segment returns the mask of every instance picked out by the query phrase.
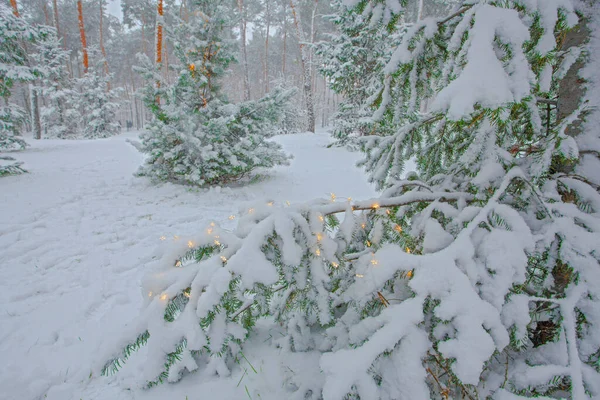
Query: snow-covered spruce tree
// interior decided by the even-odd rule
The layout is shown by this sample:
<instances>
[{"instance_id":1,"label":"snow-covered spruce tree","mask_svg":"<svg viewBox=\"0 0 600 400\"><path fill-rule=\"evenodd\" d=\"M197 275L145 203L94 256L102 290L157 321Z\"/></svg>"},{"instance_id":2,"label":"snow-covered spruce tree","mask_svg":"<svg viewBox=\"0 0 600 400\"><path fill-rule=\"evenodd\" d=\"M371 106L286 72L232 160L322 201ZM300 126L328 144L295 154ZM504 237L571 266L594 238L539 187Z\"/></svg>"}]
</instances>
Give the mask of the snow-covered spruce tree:
<instances>
[{"instance_id":1,"label":"snow-covered spruce tree","mask_svg":"<svg viewBox=\"0 0 600 400\"><path fill-rule=\"evenodd\" d=\"M154 268L144 281L145 307L121 343L125 351L106 364L103 373L115 372L136 348L148 346L141 382L151 385L164 380L177 381L184 371L202 370L224 375L230 372L258 318L271 318L285 328L288 336L278 342L287 351L317 350L323 352L320 363L325 383L295 381L290 399L447 399L598 398L600 394L600 320L599 211L598 176L588 166L597 163L599 110L585 107L598 104L593 94L600 86L597 61L591 51L600 48L600 39L592 34L590 43L569 41L569 28L592 33L600 26L600 15L583 8L580 23L569 0L550 2L518 1L472 2L443 19L422 21L407 33L388 66L384 91L398 90L408 80L410 89L397 96L402 105L433 99L425 115L406 115L414 120L389 137L367 139L368 161L373 180L385 188L380 198L364 201L327 199L290 207L269 203L242 210L237 230L231 233L212 223L202 234L156 255ZM588 88L571 114L545 120L547 99L561 93L561 80L577 67L588 80ZM403 181L399 177L405 160L415 156L420 170ZM394 107L385 95L381 107Z\"/></svg>"},{"instance_id":2,"label":"snow-covered spruce tree","mask_svg":"<svg viewBox=\"0 0 600 400\"><path fill-rule=\"evenodd\" d=\"M12 87L16 83L32 82L42 75L42 71L35 66L31 66L26 46L43 40L51 32L51 28L39 27L33 27L24 20L13 15L12 11L3 3L0 7L0 98L0 151L26 148L26 142L18 136L20 126L25 117L25 111L17 105L9 102ZM0 175L5 175L23 172L19 163L10 163L4 162L0 167ZM5 157L4 161L8 161Z\"/></svg>"},{"instance_id":3,"label":"snow-covered spruce tree","mask_svg":"<svg viewBox=\"0 0 600 400\"><path fill-rule=\"evenodd\" d=\"M78 134L78 125L81 115L78 102L78 93L74 85L74 81L69 76L66 68L69 52L62 47L61 41L53 30L42 43L37 46L37 51L32 56L37 65L43 66L45 72L39 83L38 89L44 99L44 103L40 108L41 127L46 138L75 138Z\"/></svg>"},{"instance_id":4,"label":"snow-covered spruce tree","mask_svg":"<svg viewBox=\"0 0 600 400\"><path fill-rule=\"evenodd\" d=\"M78 89L77 100L79 104L80 116L80 127L82 136L89 139L102 138L113 136L120 133L120 126L117 120L116 113L120 107L119 98L122 88L110 88L111 74L105 74L104 69L104 61L101 57L99 51L92 51L90 54L92 59L97 60L82 77L76 80L76 85Z\"/></svg>"},{"instance_id":5,"label":"snow-covered spruce tree","mask_svg":"<svg viewBox=\"0 0 600 400\"><path fill-rule=\"evenodd\" d=\"M156 67L145 56L140 58L141 65L138 70L148 82L144 95L144 101L155 116L147 132L142 135L141 150L149 155L138 173L158 180L195 185L209 185L226 183L244 178L256 168L287 164L289 157L283 153L279 145L264 139L276 130L286 102L294 92L277 90L260 100L233 105L226 102L220 94L219 85L227 70L228 65L234 61L235 45L230 32L233 22L224 2L219 0L197 1L194 14L186 22L173 15L175 22L166 33L173 44L174 53L179 63L171 67L179 73L176 82L170 85L163 80Z\"/></svg>"},{"instance_id":6,"label":"snow-covered spruce tree","mask_svg":"<svg viewBox=\"0 0 600 400\"><path fill-rule=\"evenodd\" d=\"M337 33L330 35L329 40L321 42L316 46L316 53L321 57L320 72L329 79L331 89L345 98L339 105L334 120L333 135L342 146L354 137L369 135L390 135L393 125L389 119L391 114L374 122L371 117L376 106L381 100L381 93L378 89L384 76L384 68L405 29L404 24L399 24L402 14L383 13L381 8L374 9L373 4L365 1L361 2L355 7L349 8L341 0L337 0L331 5L336 13L325 17L337 27ZM374 11L377 15L373 16Z\"/></svg>"}]
</instances>

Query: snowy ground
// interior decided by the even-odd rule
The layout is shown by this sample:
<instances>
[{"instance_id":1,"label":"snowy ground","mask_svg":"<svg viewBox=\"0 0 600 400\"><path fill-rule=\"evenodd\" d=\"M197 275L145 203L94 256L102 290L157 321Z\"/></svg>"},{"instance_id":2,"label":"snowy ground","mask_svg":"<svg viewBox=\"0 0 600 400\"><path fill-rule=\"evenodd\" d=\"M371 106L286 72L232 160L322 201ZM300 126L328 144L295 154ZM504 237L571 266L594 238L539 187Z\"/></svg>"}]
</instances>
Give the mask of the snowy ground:
<instances>
[{"instance_id":1,"label":"snowy ground","mask_svg":"<svg viewBox=\"0 0 600 400\"><path fill-rule=\"evenodd\" d=\"M208 393L215 399L283 399L295 386L291 382L283 387L279 384L305 373L308 381L318 379L318 368L310 354L299 354L286 360L277 359L277 351L263 342L277 333L266 329L253 340L258 344L245 354L257 373L248 365L241 365L227 380L193 374L176 385L164 385L152 390L129 389L127 375L135 372L135 361L116 377L104 378L90 366L97 360L99 349L136 314L141 303L139 282L153 249L164 234L171 241L175 235L184 236L198 232L213 220L231 226L227 218L245 202L264 199L297 202L336 193L339 197L368 198L375 194L360 170L353 166L359 155L338 148L326 149L329 139L325 133L288 136L276 138L295 157L290 167L282 167L266 173L264 179L247 187L197 190L171 185L153 186L146 180L132 175L142 160L141 155L126 142L127 134L111 139L91 141L42 141L33 143L29 149L14 156L32 173L0 179L0 353L3 362L0 368L0 399L52 399L59 400L82 399L201 399Z\"/></svg>"}]
</instances>

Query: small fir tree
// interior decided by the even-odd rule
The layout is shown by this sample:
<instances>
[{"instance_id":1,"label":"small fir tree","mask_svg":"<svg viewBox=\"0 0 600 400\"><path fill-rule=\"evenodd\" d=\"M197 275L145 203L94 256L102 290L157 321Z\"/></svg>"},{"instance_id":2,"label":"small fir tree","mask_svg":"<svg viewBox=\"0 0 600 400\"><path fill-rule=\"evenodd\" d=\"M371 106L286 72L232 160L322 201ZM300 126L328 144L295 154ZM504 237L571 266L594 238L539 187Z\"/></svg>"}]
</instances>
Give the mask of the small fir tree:
<instances>
[{"instance_id":1,"label":"small fir tree","mask_svg":"<svg viewBox=\"0 0 600 400\"><path fill-rule=\"evenodd\" d=\"M212 185L226 183L246 177L256 168L287 164L289 157L284 154L278 144L264 140L274 130L282 115L284 106L293 92L287 91L274 91L261 100L233 105L226 102L220 94L219 85L227 70L229 64L234 61L235 49L230 30L233 25L226 7L221 0L198 1L196 13L186 22L174 16L175 24L168 33L179 64L172 66L179 73L176 82L170 85L162 79L159 69L144 56L140 58L141 65L138 69L149 83L144 92L144 102L155 116L147 132L143 134L141 150L149 155L138 173L155 179L194 185Z\"/></svg>"}]
</instances>

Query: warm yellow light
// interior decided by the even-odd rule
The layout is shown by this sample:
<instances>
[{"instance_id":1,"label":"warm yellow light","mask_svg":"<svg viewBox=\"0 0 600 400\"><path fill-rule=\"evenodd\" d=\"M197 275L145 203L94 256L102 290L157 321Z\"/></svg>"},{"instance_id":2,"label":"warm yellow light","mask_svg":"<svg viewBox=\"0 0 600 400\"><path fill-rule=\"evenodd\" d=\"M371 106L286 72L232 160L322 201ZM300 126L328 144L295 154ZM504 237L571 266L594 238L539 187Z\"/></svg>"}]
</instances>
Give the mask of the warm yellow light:
<instances>
[{"instance_id":1,"label":"warm yellow light","mask_svg":"<svg viewBox=\"0 0 600 400\"><path fill-rule=\"evenodd\" d=\"M275 202L271 201L267 203L268 206L272 206L275 204L273 203Z\"/></svg>"},{"instance_id":2,"label":"warm yellow light","mask_svg":"<svg viewBox=\"0 0 600 400\"><path fill-rule=\"evenodd\" d=\"M413 276L413 272L414 271L411 270L407 271L406 275L409 279L410 278Z\"/></svg>"},{"instance_id":3,"label":"warm yellow light","mask_svg":"<svg viewBox=\"0 0 600 400\"><path fill-rule=\"evenodd\" d=\"M174 239L176 240L180 238L179 237L178 235L174 235Z\"/></svg>"},{"instance_id":4,"label":"warm yellow light","mask_svg":"<svg viewBox=\"0 0 600 400\"><path fill-rule=\"evenodd\" d=\"M224 262L228 261L226 260L228 259L224 256L220 256L220 259Z\"/></svg>"},{"instance_id":5,"label":"warm yellow light","mask_svg":"<svg viewBox=\"0 0 600 400\"><path fill-rule=\"evenodd\" d=\"M209 235L212 234L213 230L212 228L208 228L207 231L207 232Z\"/></svg>"},{"instance_id":6,"label":"warm yellow light","mask_svg":"<svg viewBox=\"0 0 600 400\"><path fill-rule=\"evenodd\" d=\"M290 201L287 201L285 202L287 206L290 206L291 205Z\"/></svg>"},{"instance_id":7,"label":"warm yellow light","mask_svg":"<svg viewBox=\"0 0 600 400\"><path fill-rule=\"evenodd\" d=\"M388 208L386 211L387 216L388 215L392 214L391 213L391 212Z\"/></svg>"},{"instance_id":8,"label":"warm yellow light","mask_svg":"<svg viewBox=\"0 0 600 400\"><path fill-rule=\"evenodd\" d=\"M191 297L191 293L187 292L185 292L183 293L185 297L189 298Z\"/></svg>"},{"instance_id":9,"label":"warm yellow light","mask_svg":"<svg viewBox=\"0 0 600 400\"><path fill-rule=\"evenodd\" d=\"M182 263L180 260L177 260L175 264L176 267L181 267Z\"/></svg>"},{"instance_id":10,"label":"warm yellow light","mask_svg":"<svg viewBox=\"0 0 600 400\"><path fill-rule=\"evenodd\" d=\"M151 290L148 294L148 297L152 297L153 296L153 292Z\"/></svg>"},{"instance_id":11,"label":"warm yellow light","mask_svg":"<svg viewBox=\"0 0 600 400\"><path fill-rule=\"evenodd\" d=\"M411 249L407 247L406 248L406 252L410 254L411 253Z\"/></svg>"},{"instance_id":12,"label":"warm yellow light","mask_svg":"<svg viewBox=\"0 0 600 400\"><path fill-rule=\"evenodd\" d=\"M366 243L367 247L370 247L371 246L371 242L367 240Z\"/></svg>"},{"instance_id":13,"label":"warm yellow light","mask_svg":"<svg viewBox=\"0 0 600 400\"><path fill-rule=\"evenodd\" d=\"M234 220L235 219L235 215L230 215L229 218L229 220Z\"/></svg>"},{"instance_id":14,"label":"warm yellow light","mask_svg":"<svg viewBox=\"0 0 600 400\"><path fill-rule=\"evenodd\" d=\"M378 265L378 260L376 259L372 259L371 262L371 264L375 266Z\"/></svg>"},{"instance_id":15,"label":"warm yellow light","mask_svg":"<svg viewBox=\"0 0 600 400\"><path fill-rule=\"evenodd\" d=\"M335 262L331 262L331 264L334 268L338 268L339 266L339 264Z\"/></svg>"},{"instance_id":16,"label":"warm yellow light","mask_svg":"<svg viewBox=\"0 0 600 400\"><path fill-rule=\"evenodd\" d=\"M333 203L336 199L336 195L333 193L330 194L331 198L331 200Z\"/></svg>"},{"instance_id":17,"label":"warm yellow light","mask_svg":"<svg viewBox=\"0 0 600 400\"><path fill-rule=\"evenodd\" d=\"M381 207L380 206L378 203L374 203L372 206L373 209L377 209Z\"/></svg>"},{"instance_id":18,"label":"warm yellow light","mask_svg":"<svg viewBox=\"0 0 600 400\"><path fill-rule=\"evenodd\" d=\"M214 221L213 223L212 221L210 224L211 227L214 227L215 225Z\"/></svg>"},{"instance_id":19,"label":"warm yellow light","mask_svg":"<svg viewBox=\"0 0 600 400\"><path fill-rule=\"evenodd\" d=\"M188 240L187 246L188 244L188 248L192 248L194 247L194 243L190 240L189 242Z\"/></svg>"},{"instance_id":20,"label":"warm yellow light","mask_svg":"<svg viewBox=\"0 0 600 400\"><path fill-rule=\"evenodd\" d=\"M349 196L347 199L348 202L351 202L352 200L351 196L350 198Z\"/></svg>"},{"instance_id":21,"label":"warm yellow light","mask_svg":"<svg viewBox=\"0 0 600 400\"><path fill-rule=\"evenodd\" d=\"M215 239L214 242L215 245L220 246L221 245L220 241Z\"/></svg>"},{"instance_id":22,"label":"warm yellow light","mask_svg":"<svg viewBox=\"0 0 600 400\"><path fill-rule=\"evenodd\" d=\"M248 211L249 214L255 213L253 212L255 211L254 208L250 208Z\"/></svg>"},{"instance_id":23,"label":"warm yellow light","mask_svg":"<svg viewBox=\"0 0 600 400\"><path fill-rule=\"evenodd\" d=\"M160 236L160 240L162 241L166 240L166 236L162 235L164 236Z\"/></svg>"},{"instance_id":24,"label":"warm yellow light","mask_svg":"<svg viewBox=\"0 0 600 400\"><path fill-rule=\"evenodd\" d=\"M160 300L164 300L163 301L167 299L168 298L167 294L163 294L160 296Z\"/></svg>"},{"instance_id":25,"label":"warm yellow light","mask_svg":"<svg viewBox=\"0 0 600 400\"><path fill-rule=\"evenodd\" d=\"M365 229L366 228L366 224L364 223L361 224L362 229Z\"/></svg>"},{"instance_id":26,"label":"warm yellow light","mask_svg":"<svg viewBox=\"0 0 600 400\"><path fill-rule=\"evenodd\" d=\"M316 236L317 240L320 241L321 241L323 237L322 233L317 233Z\"/></svg>"},{"instance_id":27,"label":"warm yellow light","mask_svg":"<svg viewBox=\"0 0 600 400\"><path fill-rule=\"evenodd\" d=\"M323 215L319 215L319 217L318 217L320 221L320 222L324 222L324 218Z\"/></svg>"},{"instance_id":28,"label":"warm yellow light","mask_svg":"<svg viewBox=\"0 0 600 400\"><path fill-rule=\"evenodd\" d=\"M356 274L355 276L358 278L362 278L365 276L362 274Z\"/></svg>"},{"instance_id":29,"label":"warm yellow light","mask_svg":"<svg viewBox=\"0 0 600 400\"><path fill-rule=\"evenodd\" d=\"M397 224L394 226L394 230L398 232L399 233L403 232L402 231L402 227L400 225Z\"/></svg>"},{"instance_id":30,"label":"warm yellow light","mask_svg":"<svg viewBox=\"0 0 600 400\"><path fill-rule=\"evenodd\" d=\"M321 254L321 252L319 248L318 247L315 251L315 254L318 256L322 255Z\"/></svg>"}]
</instances>

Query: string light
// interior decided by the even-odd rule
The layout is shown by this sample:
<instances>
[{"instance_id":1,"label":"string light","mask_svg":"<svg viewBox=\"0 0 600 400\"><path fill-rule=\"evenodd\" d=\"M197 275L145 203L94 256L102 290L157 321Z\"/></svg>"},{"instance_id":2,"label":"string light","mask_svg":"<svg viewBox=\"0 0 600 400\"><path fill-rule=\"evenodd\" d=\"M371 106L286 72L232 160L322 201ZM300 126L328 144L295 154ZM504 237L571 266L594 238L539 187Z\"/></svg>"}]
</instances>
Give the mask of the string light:
<instances>
[{"instance_id":1,"label":"string light","mask_svg":"<svg viewBox=\"0 0 600 400\"><path fill-rule=\"evenodd\" d=\"M274 202L272 201L268 202L267 205L271 207L272 205L273 207Z\"/></svg>"},{"instance_id":2,"label":"string light","mask_svg":"<svg viewBox=\"0 0 600 400\"><path fill-rule=\"evenodd\" d=\"M212 221L210 224L211 227L214 227L215 225L214 221L213 223Z\"/></svg>"},{"instance_id":3,"label":"string light","mask_svg":"<svg viewBox=\"0 0 600 400\"><path fill-rule=\"evenodd\" d=\"M318 247L315 251L315 254L318 256L322 255L321 254L321 252L319 248Z\"/></svg>"},{"instance_id":4,"label":"string light","mask_svg":"<svg viewBox=\"0 0 600 400\"><path fill-rule=\"evenodd\" d=\"M362 229L365 229L366 228L366 224L364 223L361 224Z\"/></svg>"},{"instance_id":5,"label":"string light","mask_svg":"<svg viewBox=\"0 0 600 400\"><path fill-rule=\"evenodd\" d=\"M291 204L289 200L284 203L288 206L292 205Z\"/></svg>"},{"instance_id":6,"label":"string light","mask_svg":"<svg viewBox=\"0 0 600 400\"><path fill-rule=\"evenodd\" d=\"M228 261L226 260L228 259L224 256L220 256L220 259L224 262Z\"/></svg>"},{"instance_id":7,"label":"string light","mask_svg":"<svg viewBox=\"0 0 600 400\"><path fill-rule=\"evenodd\" d=\"M234 220L235 219L235 215L230 215L229 218L229 220Z\"/></svg>"},{"instance_id":8,"label":"string light","mask_svg":"<svg viewBox=\"0 0 600 400\"><path fill-rule=\"evenodd\" d=\"M164 300L163 301L167 299L168 298L167 294L163 294L160 296L160 300Z\"/></svg>"},{"instance_id":9,"label":"string light","mask_svg":"<svg viewBox=\"0 0 600 400\"><path fill-rule=\"evenodd\" d=\"M162 241L166 240L166 236L162 235L164 236L160 236L160 240Z\"/></svg>"},{"instance_id":10,"label":"string light","mask_svg":"<svg viewBox=\"0 0 600 400\"><path fill-rule=\"evenodd\" d=\"M323 237L322 233L317 233L316 235L317 241L321 241Z\"/></svg>"},{"instance_id":11,"label":"string light","mask_svg":"<svg viewBox=\"0 0 600 400\"><path fill-rule=\"evenodd\" d=\"M255 211L254 208L250 208L248 211L249 214L255 213L253 212Z\"/></svg>"},{"instance_id":12,"label":"string light","mask_svg":"<svg viewBox=\"0 0 600 400\"><path fill-rule=\"evenodd\" d=\"M377 259L373 259L369 262L371 262L371 264L375 266L378 265L378 261Z\"/></svg>"},{"instance_id":13,"label":"string light","mask_svg":"<svg viewBox=\"0 0 600 400\"><path fill-rule=\"evenodd\" d=\"M194 243L190 240L189 242L188 240L187 246L188 244L188 248L192 248L194 247Z\"/></svg>"},{"instance_id":14,"label":"string light","mask_svg":"<svg viewBox=\"0 0 600 400\"><path fill-rule=\"evenodd\" d=\"M220 246L221 244L219 240L215 239L214 242L215 245Z\"/></svg>"},{"instance_id":15,"label":"string light","mask_svg":"<svg viewBox=\"0 0 600 400\"><path fill-rule=\"evenodd\" d=\"M153 292L151 290L148 294L148 297L152 297L153 296Z\"/></svg>"},{"instance_id":16,"label":"string light","mask_svg":"<svg viewBox=\"0 0 600 400\"><path fill-rule=\"evenodd\" d=\"M394 230L398 232L399 233L403 232L402 231L402 227L400 225L397 224L394 226Z\"/></svg>"},{"instance_id":17,"label":"string light","mask_svg":"<svg viewBox=\"0 0 600 400\"><path fill-rule=\"evenodd\" d=\"M358 274L358 272L355 276L358 278L362 278L365 276L362 274Z\"/></svg>"},{"instance_id":18,"label":"string light","mask_svg":"<svg viewBox=\"0 0 600 400\"><path fill-rule=\"evenodd\" d=\"M374 203L372 206L373 209L377 209L381 207L380 206L378 203Z\"/></svg>"},{"instance_id":19,"label":"string light","mask_svg":"<svg viewBox=\"0 0 600 400\"><path fill-rule=\"evenodd\" d=\"M412 278L413 274L413 271L412 270L408 270L406 274L407 278L410 278L408 279Z\"/></svg>"},{"instance_id":20,"label":"string light","mask_svg":"<svg viewBox=\"0 0 600 400\"><path fill-rule=\"evenodd\" d=\"M367 240L366 243L367 247L370 247L371 246L371 242Z\"/></svg>"},{"instance_id":21,"label":"string light","mask_svg":"<svg viewBox=\"0 0 600 400\"><path fill-rule=\"evenodd\" d=\"M338 268L339 266L339 264L335 262L331 262L331 264L334 268Z\"/></svg>"},{"instance_id":22,"label":"string light","mask_svg":"<svg viewBox=\"0 0 600 400\"><path fill-rule=\"evenodd\" d=\"M185 292L183 293L185 297L189 298L191 297L191 293L189 292Z\"/></svg>"},{"instance_id":23,"label":"string light","mask_svg":"<svg viewBox=\"0 0 600 400\"><path fill-rule=\"evenodd\" d=\"M175 267L181 267L182 263L181 260L177 260L175 264Z\"/></svg>"},{"instance_id":24,"label":"string light","mask_svg":"<svg viewBox=\"0 0 600 400\"><path fill-rule=\"evenodd\" d=\"M348 197L347 200L348 202L352 202L352 198L350 197Z\"/></svg>"},{"instance_id":25,"label":"string light","mask_svg":"<svg viewBox=\"0 0 600 400\"><path fill-rule=\"evenodd\" d=\"M212 228L208 228L207 231L207 232L209 235L212 234L213 230Z\"/></svg>"},{"instance_id":26,"label":"string light","mask_svg":"<svg viewBox=\"0 0 600 400\"><path fill-rule=\"evenodd\" d=\"M411 253L411 249L407 247L406 246L406 251L409 255Z\"/></svg>"},{"instance_id":27,"label":"string light","mask_svg":"<svg viewBox=\"0 0 600 400\"><path fill-rule=\"evenodd\" d=\"M331 197L331 201L334 202L335 202L336 199L336 195L333 193L330 194Z\"/></svg>"},{"instance_id":28,"label":"string light","mask_svg":"<svg viewBox=\"0 0 600 400\"><path fill-rule=\"evenodd\" d=\"M319 217L318 217L320 221L320 222L324 222L324 218L323 215L319 215Z\"/></svg>"}]
</instances>

